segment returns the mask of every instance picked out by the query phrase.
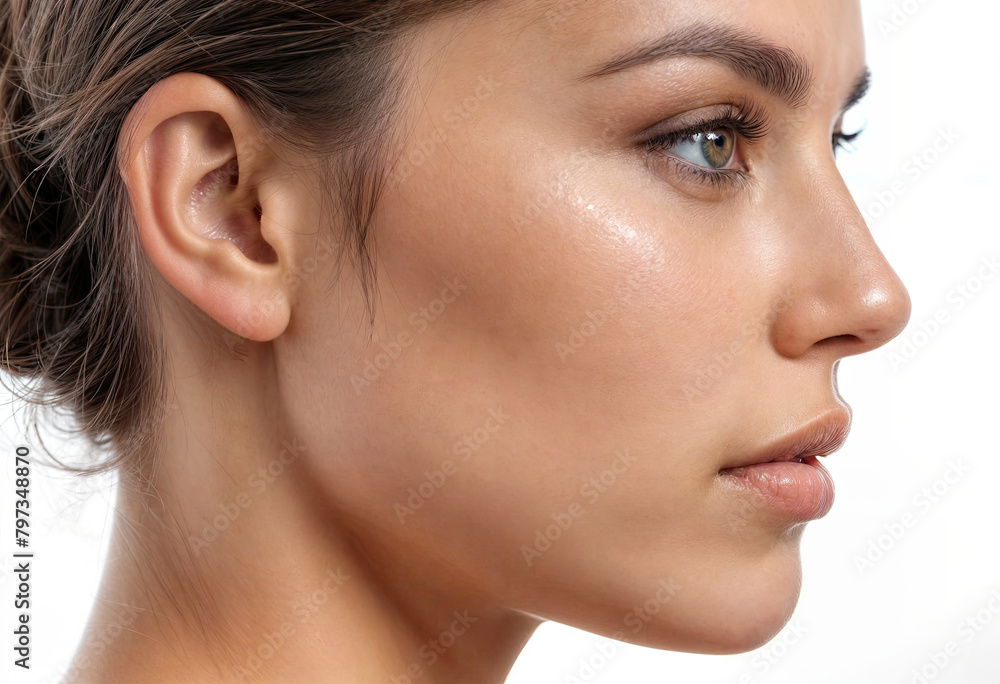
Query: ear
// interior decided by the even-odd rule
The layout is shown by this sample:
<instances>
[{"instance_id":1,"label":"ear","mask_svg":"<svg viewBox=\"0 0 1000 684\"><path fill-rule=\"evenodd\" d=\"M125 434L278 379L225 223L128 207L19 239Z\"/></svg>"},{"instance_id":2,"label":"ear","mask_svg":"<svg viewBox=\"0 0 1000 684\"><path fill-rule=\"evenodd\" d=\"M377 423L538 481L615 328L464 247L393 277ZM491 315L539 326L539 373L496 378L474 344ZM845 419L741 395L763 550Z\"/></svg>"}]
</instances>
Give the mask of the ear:
<instances>
[{"instance_id":1,"label":"ear","mask_svg":"<svg viewBox=\"0 0 1000 684\"><path fill-rule=\"evenodd\" d=\"M119 162L136 220L140 241L148 256L165 280L213 319L232 332L255 341L270 341L284 332L290 319L291 293L281 278L291 262L293 233L280 224L288 219L288 202L282 204L282 184L287 176L236 96L217 80L200 74L182 73L164 78L146 92L127 117L119 143Z\"/></svg>"}]
</instances>

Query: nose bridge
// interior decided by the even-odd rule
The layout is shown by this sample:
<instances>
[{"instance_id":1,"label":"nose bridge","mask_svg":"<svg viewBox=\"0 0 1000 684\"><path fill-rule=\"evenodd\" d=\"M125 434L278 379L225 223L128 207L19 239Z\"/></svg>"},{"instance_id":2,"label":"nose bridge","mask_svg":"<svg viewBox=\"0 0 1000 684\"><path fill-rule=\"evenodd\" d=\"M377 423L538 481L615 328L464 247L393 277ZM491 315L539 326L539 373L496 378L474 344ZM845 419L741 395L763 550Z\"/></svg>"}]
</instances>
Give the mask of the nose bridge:
<instances>
[{"instance_id":1,"label":"nose bridge","mask_svg":"<svg viewBox=\"0 0 1000 684\"><path fill-rule=\"evenodd\" d=\"M773 342L783 355L794 356L804 353L818 343L825 348L836 348L838 357L867 351L882 345L901 332L909 317L911 305L906 289L877 246L831 157L799 170L787 179L780 221L787 230L794 254L793 282L789 286L794 298L774 322Z\"/></svg>"}]
</instances>

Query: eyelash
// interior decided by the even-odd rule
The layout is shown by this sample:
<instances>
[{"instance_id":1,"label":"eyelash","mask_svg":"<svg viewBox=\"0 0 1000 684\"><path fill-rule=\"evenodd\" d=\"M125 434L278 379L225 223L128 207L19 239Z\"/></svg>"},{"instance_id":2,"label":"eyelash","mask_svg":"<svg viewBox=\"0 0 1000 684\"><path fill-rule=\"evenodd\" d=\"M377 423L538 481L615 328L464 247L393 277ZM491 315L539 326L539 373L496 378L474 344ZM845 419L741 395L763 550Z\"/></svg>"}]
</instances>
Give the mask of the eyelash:
<instances>
[{"instance_id":1,"label":"eyelash","mask_svg":"<svg viewBox=\"0 0 1000 684\"><path fill-rule=\"evenodd\" d=\"M708 121L679 130L660 134L644 142L644 150L650 154L664 153L679 143L696 134L720 130L728 131L735 136L737 144L740 140L751 143L756 142L766 137L770 129L770 120L762 110L751 106L741 110L731 106L720 116ZM747 176L745 170L721 169L710 170L679 158L667 152L661 156L667 159L681 171L689 175L696 181L718 187L737 185L747 182ZM864 129L848 134L836 131L832 136L832 146L835 154L838 149L845 149L846 144L855 141Z\"/></svg>"}]
</instances>

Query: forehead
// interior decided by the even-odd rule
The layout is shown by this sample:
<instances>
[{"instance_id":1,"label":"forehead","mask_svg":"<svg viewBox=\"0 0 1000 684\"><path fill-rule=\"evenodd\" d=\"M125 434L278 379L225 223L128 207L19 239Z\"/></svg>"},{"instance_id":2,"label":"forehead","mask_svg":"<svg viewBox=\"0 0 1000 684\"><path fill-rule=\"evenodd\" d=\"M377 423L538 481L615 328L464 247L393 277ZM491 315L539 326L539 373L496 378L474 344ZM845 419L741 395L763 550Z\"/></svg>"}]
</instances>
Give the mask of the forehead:
<instances>
[{"instance_id":1,"label":"forehead","mask_svg":"<svg viewBox=\"0 0 1000 684\"><path fill-rule=\"evenodd\" d=\"M798 54L817 78L819 88L832 81L852 80L864 66L864 44L858 0L514 0L488 4L483 12L476 12L466 30L475 35L474 42L496 47L492 57L513 70L546 68L550 74L572 79L636 47L685 30L711 28L746 34ZM490 60L488 51L462 55L481 63Z\"/></svg>"}]
</instances>

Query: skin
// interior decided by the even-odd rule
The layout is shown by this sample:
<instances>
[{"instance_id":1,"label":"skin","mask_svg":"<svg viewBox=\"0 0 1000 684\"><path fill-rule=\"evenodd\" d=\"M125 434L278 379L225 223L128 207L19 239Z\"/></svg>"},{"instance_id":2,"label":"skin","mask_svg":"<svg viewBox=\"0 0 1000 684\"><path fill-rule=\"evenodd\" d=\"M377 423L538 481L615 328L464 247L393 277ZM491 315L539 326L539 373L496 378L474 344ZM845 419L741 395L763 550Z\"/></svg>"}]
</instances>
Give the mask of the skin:
<instances>
[{"instance_id":1,"label":"skin","mask_svg":"<svg viewBox=\"0 0 1000 684\"><path fill-rule=\"evenodd\" d=\"M852 0L594 1L582 3L514 2L428 24L412 42L413 68L394 145L409 167L396 167L379 206L373 232L380 290L373 343L366 344L363 296L349 259L340 272L322 244L341 228L322 197L330 190L312 160L262 140L230 91L203 75L176 74L151 89L126 123L121 165L157 290L156 320L167 340L169 389L151 491L124 475L115 534L100 597L75 665L80 681L235 681L251 670L260 681L502 682L521 648L543 618L660 649L736 654L766 643L791 617L800 588L799 539L804 526L723 485L718 471L806 426L849 418L834 377L840 358L874 349L898 334L910 315L909 296L873 241L836 168L831 142L845 99L865 65L859 7ZM701 22L742 28L799 54L813 75L804 101L793 107L711 59L669 59L586 82L579 75L640 41ZM699 183L665 152L650 155L634 137L659 122L750 100L768 115L768 135L737 148L747 178L731 187ZM213 325L245 336L236 357L221 351ZM736 341L739 351L710 382L697 380ZM561 520L566 528L540 552L537 536ZM218 171L235 157L240 167L235 187ZM435 126L446 132L446 143L432 143Z\"/></svg>"}]
</instances>

